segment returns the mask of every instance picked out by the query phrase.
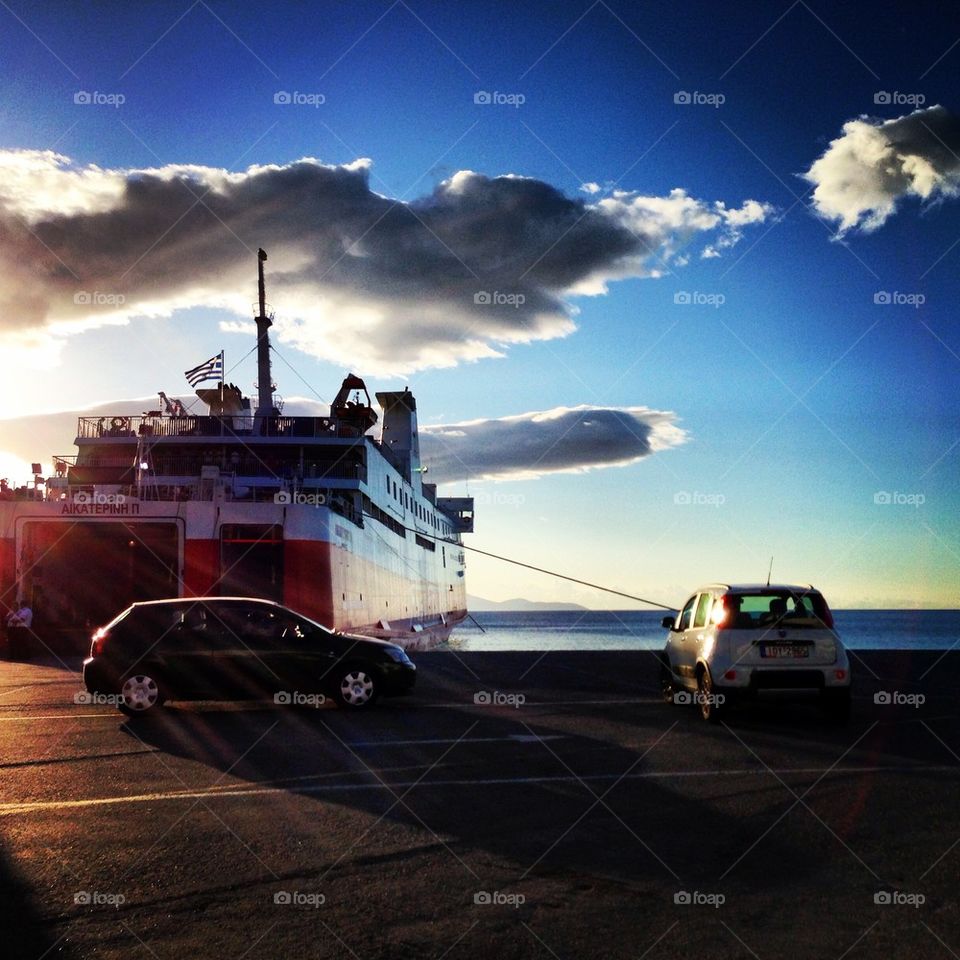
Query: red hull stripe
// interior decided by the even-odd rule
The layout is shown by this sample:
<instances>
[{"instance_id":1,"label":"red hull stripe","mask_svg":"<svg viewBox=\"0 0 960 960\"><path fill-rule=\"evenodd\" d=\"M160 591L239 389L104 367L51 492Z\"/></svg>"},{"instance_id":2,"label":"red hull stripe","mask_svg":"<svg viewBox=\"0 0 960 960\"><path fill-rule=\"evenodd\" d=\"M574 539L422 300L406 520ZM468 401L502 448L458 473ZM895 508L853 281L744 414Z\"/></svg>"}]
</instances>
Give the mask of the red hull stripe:
<instances>
[{"instance_id":1,"label":"red hull stripe","mask_svg":"<svg viewBox=\"0 0 960 960\"><path fill-rule=\"evenodd\" d=\"M215 540L187 540L184 544L184 595L189 596L205 596L214 591L216 582L219 578L220 559L219 554L219 542Z\"/></svg>"},{"instance_id":2,"label":"red hull stripe","mask_svg":"<svg viewBox=\"0 0 960 960\"><path fill-rule=\"evenodd\" d=\"M334 622L331 575L330 544L322 541L289 540L284 543L284 604L322 624L332 626Z\"/></svg>"}]
</instances>

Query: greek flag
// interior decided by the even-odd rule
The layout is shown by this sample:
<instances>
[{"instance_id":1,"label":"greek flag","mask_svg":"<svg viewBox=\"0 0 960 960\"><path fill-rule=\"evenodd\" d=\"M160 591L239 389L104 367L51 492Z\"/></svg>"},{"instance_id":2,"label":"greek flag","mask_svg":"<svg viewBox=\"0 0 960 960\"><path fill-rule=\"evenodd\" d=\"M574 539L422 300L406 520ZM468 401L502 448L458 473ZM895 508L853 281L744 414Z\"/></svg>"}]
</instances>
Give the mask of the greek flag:
<instances>
[{"instance_id":1,"label":"greek flag","mask_svg":"<svg viewBox=\"0 0 960 960\"><path fill-rule=\"evenodd\" d=\"M190 370L185 371L185 376L191 386L195 386L200 383L207 380L214 379L222 380L224 367L224 354L222 352Z\"/></svg>"}]
</instances>

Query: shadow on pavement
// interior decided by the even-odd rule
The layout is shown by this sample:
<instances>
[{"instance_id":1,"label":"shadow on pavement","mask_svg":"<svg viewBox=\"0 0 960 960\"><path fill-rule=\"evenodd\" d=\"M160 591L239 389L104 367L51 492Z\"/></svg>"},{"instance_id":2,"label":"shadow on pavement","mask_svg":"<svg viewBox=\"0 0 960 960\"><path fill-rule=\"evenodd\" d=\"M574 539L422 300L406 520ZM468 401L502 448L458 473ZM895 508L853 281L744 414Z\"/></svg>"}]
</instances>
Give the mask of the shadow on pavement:
<instances>
[{"instance_id":1,"label":"shadow on pavement","mask_svg":"<svg viewBox=\"0 0 960 960\"><path fill-rule=\"evenodd\" d=\"M65 942L50 930L35 894L2 850L0 850L0 930L2 934L2 944L0 954L5 960L34 960L72 957Z\"/></svg>"}]
</instances>

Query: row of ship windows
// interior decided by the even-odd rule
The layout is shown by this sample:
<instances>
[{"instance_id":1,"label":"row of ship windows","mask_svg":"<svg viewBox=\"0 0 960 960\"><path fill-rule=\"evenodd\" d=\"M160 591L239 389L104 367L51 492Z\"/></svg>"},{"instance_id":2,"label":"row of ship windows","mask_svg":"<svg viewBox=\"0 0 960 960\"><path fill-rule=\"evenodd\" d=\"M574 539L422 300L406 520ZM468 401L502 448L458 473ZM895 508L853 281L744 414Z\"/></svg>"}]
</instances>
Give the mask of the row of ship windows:
<instances>
[{"instance_id":1,"label":"row of ship windows","mask_svg":"<svg viewBox=\"0 0 960 960\"><path fill-rule=\"evenodd\" d=\"M434 529L448 536L452 533L452 527L444 521L438 519L436 515L429 511L420 504L415 502L414 498L405 491L398 487L397 483L388 476L385 477L387 493L405 508L414 512L418 519L431 525Z\"/></svg>"}]
</instances>

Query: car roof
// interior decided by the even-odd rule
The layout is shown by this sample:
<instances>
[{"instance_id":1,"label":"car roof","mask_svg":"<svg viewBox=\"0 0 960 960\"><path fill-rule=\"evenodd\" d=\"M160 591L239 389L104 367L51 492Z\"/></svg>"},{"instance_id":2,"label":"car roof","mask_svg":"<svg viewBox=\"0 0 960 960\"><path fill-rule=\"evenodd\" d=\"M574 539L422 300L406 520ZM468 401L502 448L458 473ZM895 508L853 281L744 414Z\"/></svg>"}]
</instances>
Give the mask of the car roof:
<instances>
[{"instance_id":1,"label":"car roof","mask_svg":"<svg viewBox=\"0 0 960 960\"><path fill-rule=\"evenodd\" d=\"M811 584L800 585L796 584L769 583L747 583L735 584L715 582L703 585L695 592L708 592L719 589L734 592L792 591L803 592L820 592Z\"/></svg>"}]
</instances>

